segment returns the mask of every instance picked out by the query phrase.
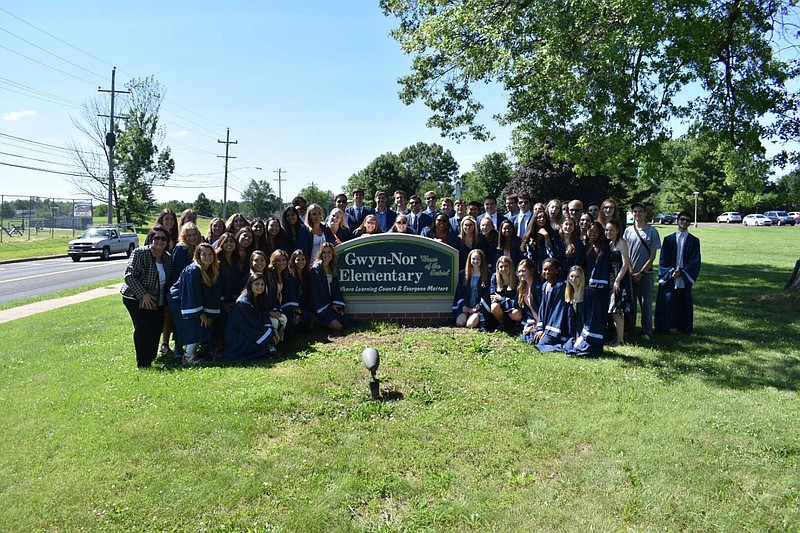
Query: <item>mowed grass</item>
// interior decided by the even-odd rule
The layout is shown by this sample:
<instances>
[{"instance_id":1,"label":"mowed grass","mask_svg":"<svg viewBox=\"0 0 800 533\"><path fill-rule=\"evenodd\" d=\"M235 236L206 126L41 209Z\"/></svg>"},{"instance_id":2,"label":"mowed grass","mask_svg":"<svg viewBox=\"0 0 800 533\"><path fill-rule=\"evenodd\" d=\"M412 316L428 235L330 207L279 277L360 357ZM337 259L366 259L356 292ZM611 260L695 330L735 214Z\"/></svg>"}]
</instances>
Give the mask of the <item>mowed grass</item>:
<instances>
[{"instance_id":1,"label":"mowed grass","mask_svg":"<svg viewBox=\"0 0 800 533\"><path fill-rule=\"evenodd\" d=\"M129 319L118 297L104 298L5 324L0 329L0 530L168 530L415 531L426 530L533 531L544 530L729 531L800 530L799 472L800 301L780 291L797 256L800 233L789 228L698 228L705 263L696 289L696 335L660 335L650 346L633 342L595 359L570 359L558 354L543 355L503 333L484 334L450 328L412 329L376 322L348 335L328 339L322 334L295 344L270 363L184 369L164 360L148 371L135 370ZM379 375L386 401L371 402L360 354L366 346L377 346L383 357Z\"/></svg>"},{"instance_id":2,"label":"mowed grass","mask_svg":"<svg viewBox=\"0 0 800 533\"><path fill-rule=\"evenodd\" d=\"M18 259L26 259L59 255L66 256L69 241L80 237L83 232L82 230L54 230L52 232L48 229L37 234L32 231L29 239L27 230L23 236L16 235L12 236L3 235L3 239L0 243L0 262ZM147 225L136 228L139 235L140 244L143 244L148 230L155 222L155 218ZM202 235L206 234L210 218L200 218L197 223ZM107 224L105 218L95 217L93 223L97 225Z\"/></svg>"}]
</instances>

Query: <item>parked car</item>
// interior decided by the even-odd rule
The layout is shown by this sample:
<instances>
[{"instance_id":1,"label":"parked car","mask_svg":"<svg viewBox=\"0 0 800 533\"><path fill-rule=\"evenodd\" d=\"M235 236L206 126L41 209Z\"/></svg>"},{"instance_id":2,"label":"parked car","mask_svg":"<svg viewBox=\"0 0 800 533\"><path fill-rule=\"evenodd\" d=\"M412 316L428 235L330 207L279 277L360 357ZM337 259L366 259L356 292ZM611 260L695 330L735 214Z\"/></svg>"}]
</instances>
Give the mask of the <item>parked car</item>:
<instances>
[{"instance_id":1,"label":"parked car","mask_svg":"<svg viewBox=\"0 0 800 533\"><path fill-rule=\"evenodd\" d=\"M796 222L795 218L788 215L787 211L768 211L763 214L771 220L773 225L777 225L779 226L786 225L790 225L794 226Z\"/></svg>"},{"instance_id":2,"label":"parked car","mask_svg":"<svg viewBox=\"0 0 800 533\"><path fill-rule=\"evenodd\" d=\"M666 224L673 224L676 219L672 214L664 213L659 213L654 216L651 223Z\"/></svg>"},{"instance_id":3,"label":"parked car","mask_svg":"<svg viewBox=\"0 0 800 533\"><path fill-rule=\"evenodd\" d=\"M796 223L800 223L800 212L796 211L792 212L789 212L788 215L794 217L796 222Z\"/></svg>"},{"instance_id":4,"label":"parked car","mask_svg":"<svg viewBox=\"0 0 800 533\"><path fill-rule=\"evenodd\" d=\"M716 218L717 223L742 223L742 217L739 212L725 212Z\"/></svg>"},{"instance_id":5,"label":"parked car","mask_svg":"<svg viewBox=\"0 0 800 533\"><path fill-rule=\"evenodd\" d=\"M745 216L742 222L744 226L771 226L773 222L769 218L762 214L750 214Z\"/></svg>"},{"instance_id":6,"label":"parked car","mask_svg":"<svg viewBox=\"0 0 800 533\"><path fill-rule=\"evenodd\" d=\"M133 224L112 224L89 227L78 239L73 240L68 243L68 254L74 262L78 262L82 257L91 256L98 256L103 260L108 260L111 254L125 253L129 258L135 248L139 246L139 239Z\"/></svg>"}]
</instances>

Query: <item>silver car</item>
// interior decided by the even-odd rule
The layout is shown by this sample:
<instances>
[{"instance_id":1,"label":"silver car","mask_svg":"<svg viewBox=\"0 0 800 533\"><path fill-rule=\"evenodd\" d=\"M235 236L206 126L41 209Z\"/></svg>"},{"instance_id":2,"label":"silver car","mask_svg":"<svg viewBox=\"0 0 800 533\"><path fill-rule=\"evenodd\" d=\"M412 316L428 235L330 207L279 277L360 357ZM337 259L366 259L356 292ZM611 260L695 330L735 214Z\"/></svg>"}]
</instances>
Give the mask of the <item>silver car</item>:
<instances>
[{"instance_id":1,"label":"silver car","mask_svg":"<svg viewBox=\"0 0 800 533\"><path fill-rule=\"evenodd\" d=\"M716 218L717 223L742 223L742 217L739 212L725 212Z\"/></svg>"}]
</instances>

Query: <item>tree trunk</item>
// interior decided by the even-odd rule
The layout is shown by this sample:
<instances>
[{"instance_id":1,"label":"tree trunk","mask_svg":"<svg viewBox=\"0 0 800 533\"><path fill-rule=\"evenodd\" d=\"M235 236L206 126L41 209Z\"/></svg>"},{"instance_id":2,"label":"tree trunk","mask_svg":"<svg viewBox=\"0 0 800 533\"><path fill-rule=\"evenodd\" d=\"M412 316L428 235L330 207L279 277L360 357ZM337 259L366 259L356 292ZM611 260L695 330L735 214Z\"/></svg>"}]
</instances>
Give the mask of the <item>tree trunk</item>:
<instances>
[{"instance_id":1,"label":"tree trunk","mask_svg":"<svg viewBox=\"0 0 800 533\"><path fill-rule=\"evenodd\" d=\"M784 290L800 292L800 277L798 277L798 271L800 271L800 258L796 263L792 274L789 280L784 287Z\"/></svg>"}]
</instances>

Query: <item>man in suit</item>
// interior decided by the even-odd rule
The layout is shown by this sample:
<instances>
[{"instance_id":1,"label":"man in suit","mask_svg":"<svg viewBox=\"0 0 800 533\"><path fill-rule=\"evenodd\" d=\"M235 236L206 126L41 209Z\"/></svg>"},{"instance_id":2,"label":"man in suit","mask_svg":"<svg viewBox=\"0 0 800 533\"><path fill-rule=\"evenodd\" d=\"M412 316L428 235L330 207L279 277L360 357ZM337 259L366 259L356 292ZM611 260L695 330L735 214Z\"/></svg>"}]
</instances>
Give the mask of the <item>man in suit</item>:
<instances>
[{"instance_id":1,"label":"man in suit","mask_svg":"<svg viewBox=\"0 0 800 533\"><path fill-rule=\"evenodd\" d=\"M388 196L386 192L378 189L375 194L375 207L374 214L378 222L379 227L383 232L387 232L391 228L395 221L396 216L396 212L388 207Z\"/></svg>"},{"instance_id":2,"label":"man in suit","mask_svg":"<svg viewBox=\"0 0 800 533\"><path fill-rule=\"evenodd\" d=\"M692 290L701 268L700 240L687 231L692 221L688 212L683 211L678 214L677 222L678 230L664 238L661 251L659 267L659 284L655 316L655 332L664 333L674 328L685 333L693 333L693 309Z\"/></svg>"},{"instance_id":3,"label":"man in suit","mask_svg":"<svg viewBox=\"0 0 800 533\"><path fill-rule=\"evenodd\" d=\"M418 195L412 195L409 199L409 212L407 216L408 220L408 228L412 230L415 234L419 235L425 227L429 227L432 223L433 219L428 215L422 212L422 201Z\"/></svg>"},{"instance_id":4,"label":"man in suit","mask_svg":"<svg viewBox=\"0 0 800 533\"><path fill-rule=\"evenodd\" d=\"M521 239L524 235L526 231L532 215L530 198L525 192L518 197L518 204L519 210L517 215L512 221L514 225L517 236Z\"/></svg>"},{"instance_id":5,"label":"man in suit","mask_svg":"<svg viewBox=\"0 0 800 533\"><path fill-rule=\"evenodd\" d=\"M423 213L431 217L432 220L439 212L436 206L437 200L437 194L433 190L425 192L424 196L426 207L423 211Z\"/></svg>"},{"instance_id":6,"label":"man in suit","mask_svg":"<svg viewBox=\"0 0 800 533\"><path fill-rule=\"evenodd\" d=\"M503 214L498 209L497 198L492 195L487 195L484 200L484 212L478 219L478 224L485 217L487 216L491 218L494 224L495 229L499 228L499 225L503 218Z\"/></svg>"},{"instance_id":7,"label":"man in suit","mask_svg":"<svg viewBox=\"0 0 800 533\"><path fill-rule=\"evenodd\" d=\"M352 229L358 228L368 214L374 214L373 210L365 205L364 206L365 190L359 187L352 191L353 199L353 205L346 208L345 212L348 219L348 227Z\"/></svg>"}]
</instances>

